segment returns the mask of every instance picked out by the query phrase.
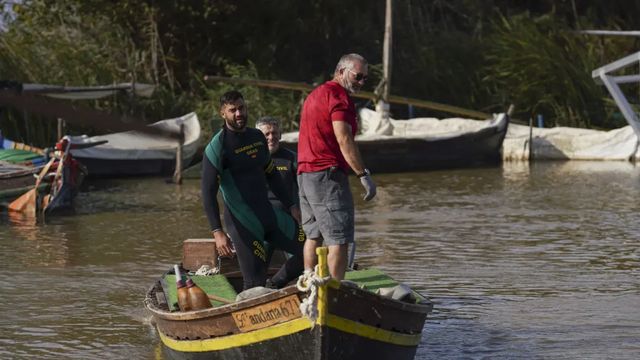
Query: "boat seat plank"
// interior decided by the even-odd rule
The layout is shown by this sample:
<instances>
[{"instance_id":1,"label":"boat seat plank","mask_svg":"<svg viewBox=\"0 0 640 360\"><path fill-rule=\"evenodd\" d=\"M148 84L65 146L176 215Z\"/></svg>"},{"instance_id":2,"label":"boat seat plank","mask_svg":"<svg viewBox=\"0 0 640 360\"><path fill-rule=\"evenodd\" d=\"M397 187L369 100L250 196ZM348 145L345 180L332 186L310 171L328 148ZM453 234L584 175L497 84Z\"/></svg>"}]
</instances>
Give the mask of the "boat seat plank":
<instances>
[{"instance_id":1,"label":"boat seat plank","mask_svg":"<svg viewBox=\"0 0 640 360\"><path fill-rule=\"evenodd\" d=\"M213 294L231 301L235 301L237 293L224 275L219 275L201 276L197 275L189 276L195 283L199 287L208 294ZM178 311L177 300L177 291L175 278L175 274L167 274L164 279L168 285L166 291L168 292L167 299L170 311ZM218 307L226 304L215 300L211 300L213 307Z\"/></svg>"},{"instance_id":2,"label":"boat seat plank","mask_svg":"<svg viewBox=\"0 0 640 360\"><path fill-rule=\"evenodd\" d=\"M1 149L0 154L0 160L5 161L11 163L18 163L29 162L35 159L42 158L44 157L39 154L30 151L17 149Z\"/></svg>"},{"instance_id":3,"label":"boat seat plank","mask_svg":"<svg viewBox=\"0 0 640 360\"><path fill-rule=\"evenodd\" d=\"M347 271L345 275L345 279L354 282L361 288L374 293L379 289L384 288L392 288L401 284L380 270L379 269L371 268L372 269ZM412 293L417 302L426 301L425 297L412 289Z\"/></svg>"},{"instance_id":4,"label":"boat seat plank","mask_svg":"<svg viewBox=\"0 0 640 360\"><path fill-rule=\"evenodd\" d=\"M347 271L345 275L345 279L356 283L361 288L374 292L380 288L394 287L399 283L380 270L373 268L369 268L371 269Z\"/></svg>"}]
</instances>

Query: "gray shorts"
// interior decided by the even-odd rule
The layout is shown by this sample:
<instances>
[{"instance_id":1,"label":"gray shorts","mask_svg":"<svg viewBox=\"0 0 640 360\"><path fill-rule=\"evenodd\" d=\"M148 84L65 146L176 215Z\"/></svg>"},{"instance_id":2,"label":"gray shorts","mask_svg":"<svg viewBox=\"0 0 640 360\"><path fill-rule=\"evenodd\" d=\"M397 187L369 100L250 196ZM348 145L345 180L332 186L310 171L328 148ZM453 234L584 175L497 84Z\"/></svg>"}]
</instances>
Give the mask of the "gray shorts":
<instances>
[{"instance_id":1,"label":"gray shorts","mask_svg":"<svg viewBox=\"0 0 640 360\"><path fill-rule=\"evenodd\" d=\"M322 240L325 246L354 243L354 204L352 195L349 185L348 176L342 171L333 167L322 171L305 173L301 173L298 178L302 227L308 239L315 239Z\"/></svg>"}]
</instances>

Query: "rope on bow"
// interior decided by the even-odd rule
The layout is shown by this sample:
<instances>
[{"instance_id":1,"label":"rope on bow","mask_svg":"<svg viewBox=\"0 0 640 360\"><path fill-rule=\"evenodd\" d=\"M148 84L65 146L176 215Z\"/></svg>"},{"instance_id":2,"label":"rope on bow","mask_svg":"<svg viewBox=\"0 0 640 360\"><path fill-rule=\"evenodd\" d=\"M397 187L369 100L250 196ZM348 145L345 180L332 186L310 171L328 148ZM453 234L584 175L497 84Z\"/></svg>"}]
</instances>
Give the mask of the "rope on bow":
<instances>
[{"instance_id":1,"label":"rope on bow","mask_svg":"<svg viewBox=\"0 0 640 360\"><path fill-rule=\"evenodd\" d=\"M318 316L317 299L317 292L319 287L326 284L331 278L330 276L322 278L317 273L318 264L313 271L307 269L298 279L296 285L298 290L304 292L310 292L309 296L302 301L300 305L300 310L303 315L309 318L312 323L312 328L314 327Z\"/></svg>"}]
</instances>

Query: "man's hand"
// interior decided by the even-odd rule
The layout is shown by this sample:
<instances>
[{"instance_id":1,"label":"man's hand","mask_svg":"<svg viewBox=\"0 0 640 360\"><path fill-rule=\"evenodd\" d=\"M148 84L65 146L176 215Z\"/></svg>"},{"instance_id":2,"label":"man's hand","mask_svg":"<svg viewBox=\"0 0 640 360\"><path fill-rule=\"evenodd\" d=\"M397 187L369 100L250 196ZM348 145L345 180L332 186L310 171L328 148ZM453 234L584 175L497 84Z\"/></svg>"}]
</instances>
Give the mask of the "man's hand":
<instances>
[{"instance_id":1,"label":"man's hand","mask_svg":"<svg viewBox=\"0 0 640 360\"><path fill-rule=\"evenodd\" d=\"M290 209L291 216L299 223L297 224L301 224L301 211L298 205L293 205Z\"/></svg>"},{"instance_id":2,"label":"man's hand","mask_svg":"<svg viewBox=\"0 0 640 360\"><path fill-rule=\"evenodd\" d=\"M217 231L213 233L216 244L216 248L219 255L220 256L228 257L232 258L234 255L232 242L224 231Z\"/></svg>"},{"instance_id":3,"label":"man's hand","mask_svg":"<svg viewBox=\"0 0 640 360\"><path fill-rule=\"evenodd\" d=\"M376 194L376 186L372 179L370 175L360 176L360 180L366 192L363 198L366 202L374 198Z\"/></svg>"}]
</instances>

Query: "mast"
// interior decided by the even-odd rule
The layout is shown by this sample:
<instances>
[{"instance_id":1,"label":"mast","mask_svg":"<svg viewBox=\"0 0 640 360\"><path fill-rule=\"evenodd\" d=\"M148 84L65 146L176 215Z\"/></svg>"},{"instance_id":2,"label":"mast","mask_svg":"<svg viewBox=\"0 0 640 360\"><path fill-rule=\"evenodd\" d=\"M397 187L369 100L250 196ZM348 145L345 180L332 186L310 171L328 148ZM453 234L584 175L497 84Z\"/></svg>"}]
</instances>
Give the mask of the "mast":
<instances>
[{"instance_id":1,"label":"mast","mask_svg":"<svg viewBox=\"0 0 640 360\"><path fill-rule=\"evenodd\" d=\"M385 19L385 26L383 48L383 79L381 85L381 95L376 106L376 111L380 114L382 123L389 122L389 99L391 78L392 58L392 0L386 0Z\"/></svg>"}]
</instances>

